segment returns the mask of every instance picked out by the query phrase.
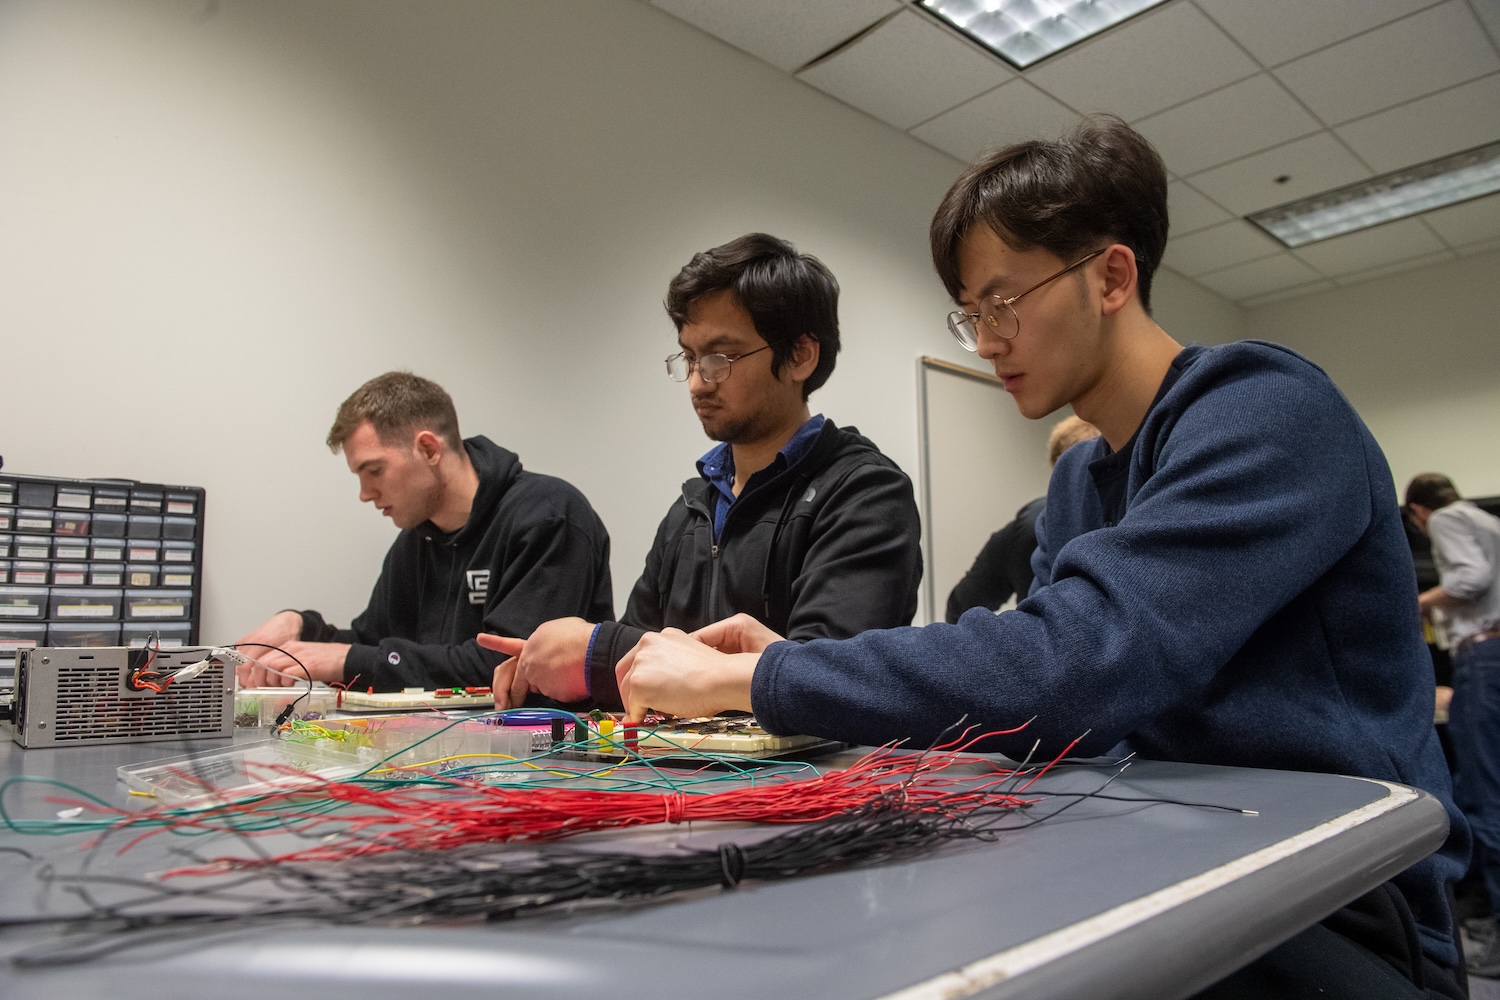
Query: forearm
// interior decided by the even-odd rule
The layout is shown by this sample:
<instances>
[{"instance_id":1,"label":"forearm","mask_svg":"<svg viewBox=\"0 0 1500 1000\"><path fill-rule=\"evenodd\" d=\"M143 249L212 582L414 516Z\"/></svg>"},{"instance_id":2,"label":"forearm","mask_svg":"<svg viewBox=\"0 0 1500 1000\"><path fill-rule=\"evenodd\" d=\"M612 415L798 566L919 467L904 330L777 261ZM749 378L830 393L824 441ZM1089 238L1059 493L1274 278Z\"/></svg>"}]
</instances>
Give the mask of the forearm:
<instances>
[{"instance_id":1,"label":"forearm","mask_svg":"<svg viewBox=\"0 0 1500 1000\"><path fill-rule=\"evenodd\" d=\"M1441 584L1419 594L1419 606L1423 611L1450 608L1469 603L1467 599L1448 592Z\"/></svg>"}]
</instances>

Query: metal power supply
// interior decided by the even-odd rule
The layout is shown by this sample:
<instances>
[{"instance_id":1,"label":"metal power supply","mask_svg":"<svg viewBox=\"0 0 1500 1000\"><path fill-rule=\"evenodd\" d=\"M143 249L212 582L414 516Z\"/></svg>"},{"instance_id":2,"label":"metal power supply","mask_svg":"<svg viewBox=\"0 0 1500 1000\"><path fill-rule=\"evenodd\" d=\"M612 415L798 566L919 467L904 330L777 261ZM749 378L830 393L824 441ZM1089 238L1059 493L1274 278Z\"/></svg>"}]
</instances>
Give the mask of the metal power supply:
<instances>
[{"instance_id":1,"label":"metal power supply","mask_svg":"<svg viewBox=\"0 0 1500 1000\"><path fill-rule=\"evenodd\" d=\"M189 739L233 738L233 705L235 681L232 667L214 659L187 680L174 681L159 692L132 682L147 651L123 647L65 648L36 647L17 651L14 700L15 742L28 749L33 748ZM156 677L204 660L207 650L158 650L151 665Z\"/></svg>"}]
</instances>

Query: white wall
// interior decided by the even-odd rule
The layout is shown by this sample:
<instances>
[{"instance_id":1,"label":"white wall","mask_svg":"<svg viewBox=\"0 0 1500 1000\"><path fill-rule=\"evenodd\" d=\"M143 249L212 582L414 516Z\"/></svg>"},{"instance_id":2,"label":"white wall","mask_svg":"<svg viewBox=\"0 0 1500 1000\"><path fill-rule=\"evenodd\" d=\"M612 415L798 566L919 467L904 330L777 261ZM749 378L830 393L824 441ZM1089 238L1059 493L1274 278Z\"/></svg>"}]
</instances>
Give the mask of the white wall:
<instances>
[{"instance_id":1,"label":"white wall","mask_svg":"<svg viewBox=\"0 0 1500 1000\"><path fill-rule=\"evenodd\" d=\"M1198 284L1168 269L1162 268L1155 275L1152 291L1153 317L1160 326L1181 343L1221 344L1245 338L1247 317L1245 310Z\"/></svg>"},{"instance_id":2,"label":"white wall","mask_svg":"<svg viewBox=\"0 0 1500 1000\"><path fill-rule=\"evenodd\" d=\"M568 477L589 496L612 532L616 591L622 605L656 525L706 442L679 387L661 371L674 334L660 304L668 280L693 253L754 229L775 233L822 257L842 282L846 346L831 384L812 401L839 423L855 423L913 474L917 467L914 356L964 357L942 327L948 304L925 253L929 214L961 165L635 0L359 3L336 0L161 0L154 2L11 0L0 7L0 329L0 448L8 471L67 476L124 476L208 487L205 638L224 641L282 606L315 606L341 621L362 607L393 529L356 501L356 481L321 442L338 402L369 375L402 366L439 380L455 395L466 434L483 432L519 452L528 467Z\"/></svg>"},{"instance_id":3,"label":"white wall","mask_svg":"<svg viewBox=\"0 0 1500 1000\"><path fill-rule=\"evenodd\" d=\"M615 591L621 607L660 517L708 443L660 362L674 342L660 303L667 282L692 253L755 229L778 233L825 260L842 282L845 352L814 408L861 428L914 476L918 467L914 357L925 354L974 365L942 328L948 304L926 257L926 224L961 164L636 0L385 0L9 0L0 6L0 448L9 471L67 476L123 476L209 488L204 638L223 642L281 606L316 606L340 622L361 608L393 529L356 500L356 481L321 442L338 402L368 376L401 366L439 380L455 395L466 433L485 433L519 452L529 468L568 477L590 497L613 534ZM1181 339L1215 342L1242 335L1243 311L1166 271L1158 278L1157 317Z\"/></svg>"},{"instance_id":4,"label":"white wall","mask_svg":"<svg viewBox=\"0 0 1500 1000\"><path fill-rule=\"evenodd\" d=\"M1490 253L1403 272L1344 288L1248 310L1246 335L1282 343L1299 351L1324 367L1353 403L1386 453L1399 493L1417 472L1438 471L1450 475L1465 496L1500 495L1500 334L1500 253Z\"/></svg>"}]
</instances>

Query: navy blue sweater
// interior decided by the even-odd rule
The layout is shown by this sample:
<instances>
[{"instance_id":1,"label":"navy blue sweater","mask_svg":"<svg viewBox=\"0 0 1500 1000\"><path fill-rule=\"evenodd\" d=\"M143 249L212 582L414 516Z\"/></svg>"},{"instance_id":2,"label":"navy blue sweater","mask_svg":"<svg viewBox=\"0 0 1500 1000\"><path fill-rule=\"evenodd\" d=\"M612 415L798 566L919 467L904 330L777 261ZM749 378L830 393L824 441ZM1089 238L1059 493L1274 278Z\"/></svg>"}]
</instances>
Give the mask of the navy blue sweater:
<instances>
[{"instance_id":1,"label":"navy blue sweater","mask_svg":"<svg viewBox=\"0 0 1500 1000\"><path fill-rule=\"evenodd\" d=\"M1448 774L1432 727L1433 679L1419 624L1412 564L1384 454L1347 401L1318 367L1278 345L1247 342L1181 351L1135 437L1116 455L1102 438L1068 450L1054 471L1038 538L1032 594L1011 612L968 611L957 623L869 632L848 640L774 644L762 655L752 683L755 716L770 729L876 744L906 737L923 747L962 716L996 730L1037 718L1023 733L988 747L1020 759L1040 736L1044 756L1091 729L1076 753L1101 755L1121 744L1155 759L1360 775L1414 785L1446 803L1453 829L1444 848L1394 880L1413 907L1427 953L1446 966L1457 963L1442 883L1461 874L1468 849L1467 826L1452 805Z\"/></svg>"}]
</instances>

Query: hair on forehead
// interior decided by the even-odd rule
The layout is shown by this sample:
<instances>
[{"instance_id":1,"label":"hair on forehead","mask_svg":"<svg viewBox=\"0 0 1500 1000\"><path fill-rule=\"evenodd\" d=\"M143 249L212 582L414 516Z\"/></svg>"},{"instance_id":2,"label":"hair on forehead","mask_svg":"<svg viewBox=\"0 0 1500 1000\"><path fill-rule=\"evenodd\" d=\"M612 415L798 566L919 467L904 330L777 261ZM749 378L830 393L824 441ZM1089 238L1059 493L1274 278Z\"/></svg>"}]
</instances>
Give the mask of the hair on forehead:
<instances>
[{"instance_id":1,"label":"hair on forehead","mask_svg":"<svg viewBox=\"0 0 1500 1000\"><path fill-rule=\"evenodd\" d=\"M1112 241L1130 247L1136 258L1140 300L1149 312L1151 281L1164 253L1168 229L1165 168L1157 152L1145 138L1114 115L1091 115L1056 140L1030 140L1002 148L972 165L958 178L937 209L929 229L933 264L951 297L957 302L962 288L958 257L963 240L979 225L989 229L1010 248L1020 252L1042 249L1069 263Z\"/></svg>"}]
</instances>

